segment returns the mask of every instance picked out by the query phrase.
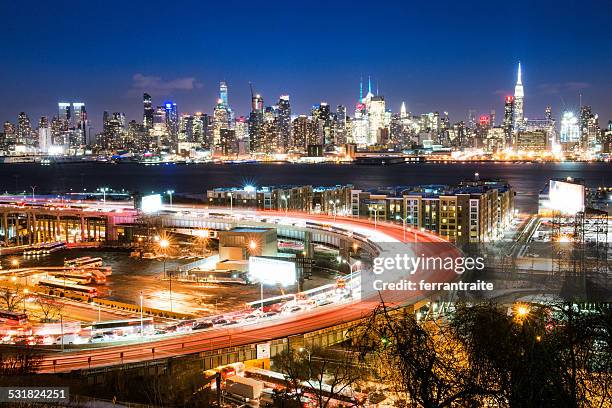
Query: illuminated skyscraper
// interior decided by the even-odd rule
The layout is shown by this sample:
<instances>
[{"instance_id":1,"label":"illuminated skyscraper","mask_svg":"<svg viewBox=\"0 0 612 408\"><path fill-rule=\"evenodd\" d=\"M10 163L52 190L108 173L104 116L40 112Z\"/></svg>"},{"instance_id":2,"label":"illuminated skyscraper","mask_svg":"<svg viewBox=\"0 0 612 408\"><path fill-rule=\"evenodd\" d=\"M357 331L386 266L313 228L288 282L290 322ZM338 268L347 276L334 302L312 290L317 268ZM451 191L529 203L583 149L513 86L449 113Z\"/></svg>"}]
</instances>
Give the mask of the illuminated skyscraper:
<instances>
[{"instance_id":1,"label":"illuminated skyscraper","mask_svg":"<svg viewBox=\"0 0 612 408\"><path fill-rule=\"evenodd\" d=\"M251 152L258 153L264 152L264 145L262 129L263 131L263 106L264 102L262 97L258 94L252 96L252 104L248 122L250 149Z\"/></svg>"},{"instance_id":2,"label":"illuminated skyscraper","mask_svg":"<svg viewBox=\"0 0 612 408\"><path fill-rule=\"evenodd\" d=\"M278 104L278 117L279 135L278 148L285 152L289 147L291 135L291 108L289 95L281 95Z\"/></svg>"},{"instance_id":3,"label":"illuminated skyscraper","mask_svg":"<svg viewBox=\"0 0 612 408\"><path fill-rule=\"evenodd\" d=\"M177 137L178 133L178 119L177 104L171 101L167 101L164 105L165 109L165 117L166 121L167 129L173 141Z\"/></svg>"},{"instance_id":4,"label":"illuminated skyscraper","mask_svg":"<svg viewBox=\"0 0 612 408\"><path fill-rule=\"evenodd\" d=\"M504 111L503 127L506 140L506 146L513 146L513 131L514 109L514 96L506 96L505 100Z\"/></svg>"},{"instance_id":5,"label":"illuminated skyscraper","mask_svg":"<svg viewBox=\"0 0 612 408\"><path fill-rule=\"evenodd\" d=\"M153 122L154 110L152 106L152 99L150 95L144 92L143 97L143 106L144 110L143 117L143 125L147 130L153 128Z\"/></svg>"},{"instance_id":6,"label":"illuminated skyscraper","mask_svg":"<svg viewBox=\"0 0 612 408\"><path fill-rule=\"evenodd\" d=\"M71 112L71 107L70 103L64 102L59 102L58 105L58 119L63 120L64 120L69 124L72 117Z\"/></svg>"},{"instance_id":7,"label":"illuminated skyscraper","mask_svg":"<svg viewBox=\"0 0 612 408\"><path fill-rule=\"evenodd\" d=\"M222 130L225 129L230 130L230 113L228 109L227 105L225 105L222 98L219 98L213 112L213 143L214 147L220 147L222 142L221 138Z\"/></svg>"},{"instance_id":8,"label":"illuminated skyscraper","mask_svg":"<svg viewBox=\"0 0 612 408\"><path fill-rule=\"evenodd\" d=\"M70 146L75 147L82 146L86 144L86 140L87 132L89 127L88 124L86 108L84 103L76 102L72 103L73 113L73 123L74 127L71 132L70 141Z\"/></svg>"},{"instance_id":9,"label":"illuminated skyscraper","mask_svg":"<svg viewBox=\"0 0 612 408\"><path fill-rule=\"evenodd\" d=\"M42 116L39 121L38 132L38 148L40 152L44 154L48 153L49 149L53 143L51 129L47 117Z\"/></svg>"},{"instance_id":10,"label":"illuminated skyscraper","mask_svg":"<svg viewBox=\"0 0 612 408\"><path fill-rule=\"evenodd\" d=\"M571 112L564 112L561 120L560 139L561 144L576 144L580 142L580 128L578 118Z\"/></svg>"},{"instance_id":11,"label":"illuminated skyscraper","mask_svg":"<svg viewBox=\"0 0 612 408\"><path fill-rule=\"evenodd\" d=\"M17 144L26 145L33 145L32 138L32 128L31 123L29 118L25 112L20 112L18 116L17 133Z\"/></svg>"},{"instance_id":12,"label":"illuminated skyscraper","mask_svg":"<svg viewBox=\"0 0 612 408\"><path fill-rule=\"evenodd\" d=\"M515 86L514 97L514 106L513 111L514 115L513 120L513 126L515 131L522 127L524 123L524 91L522 81L522 74L521 65L519 61L518 68L517 77L517 81Z\"/></svg>"},{"instance_id":13,"label":"illuminated skyscraper","mask_svg":"<svg viewBox=\"0 0 612 408\"><path fill-rule=\"evenodd\" d=\"M227 107L229 107L228 98L228 89L227 85L225 81L221 81L220 84L220 98L222 102L222 104L226 106Z\"/></svg>"}]
</instances>

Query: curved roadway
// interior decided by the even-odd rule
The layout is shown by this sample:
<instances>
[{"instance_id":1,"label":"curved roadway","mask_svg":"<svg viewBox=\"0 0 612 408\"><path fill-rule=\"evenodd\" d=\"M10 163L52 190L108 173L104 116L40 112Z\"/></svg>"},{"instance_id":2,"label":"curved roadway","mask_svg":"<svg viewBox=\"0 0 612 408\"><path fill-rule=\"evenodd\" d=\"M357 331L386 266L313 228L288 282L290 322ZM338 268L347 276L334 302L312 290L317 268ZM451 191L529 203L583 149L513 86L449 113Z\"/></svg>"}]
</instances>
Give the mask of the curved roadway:
<instances>
[{"instance_id":1,"label":"curved roadway","mask_svg":"<svg viewBox=\"0 0 612 408\"><path fill-rule=\"evenodd\" d=\"M359 319L371 312L380 302L380 294L377 294L341 305L329 305L283 317L274 318L255 324L224 328L218 328L169 337L147 340L142 342L87 349L48 353L44 356L40 372L61 372L120 364L190 354L223 348L262 342L315 331ZM403 236L403 230L401 225L379 222L375 230L373 221L360 219L328 216L299 213L288 213L289 218L354 229L367 236L373 241L401 243ZM427 294L420 291L385 292L384 299L386 303L396 306L412 304L422 299ZM444 282L456 280L457 274L447 271L434 271L418 275L419 279L425 279L432 282ZM450 252L457 250L446 241L430 233L418 231L418 242L444 243ZM418 251L426 256L439 256L440 249L432 245L426 245ZM281 219L287 215L283 212L271 212L267 211L254 213L259 216L272 216ZM414 242L414 231L406 235L406 243Z\"/></svg>"}]
</instances>

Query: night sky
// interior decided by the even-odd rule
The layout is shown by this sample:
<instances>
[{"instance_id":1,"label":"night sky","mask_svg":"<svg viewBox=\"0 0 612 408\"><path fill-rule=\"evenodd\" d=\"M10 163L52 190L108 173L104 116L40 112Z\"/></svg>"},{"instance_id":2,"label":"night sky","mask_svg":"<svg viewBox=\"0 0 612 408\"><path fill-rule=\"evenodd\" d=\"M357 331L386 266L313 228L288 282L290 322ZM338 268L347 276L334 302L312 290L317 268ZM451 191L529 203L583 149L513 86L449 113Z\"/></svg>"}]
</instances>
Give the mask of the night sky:
<instances>
[{"instance_id":1,"label":"night sky","mask_svg":"<svg viewBox=\"0 0 612 408\"><path fill-rule=\"evenodd\" d=\"M249 112L249 80L263 97L266 105L276 104L280 94L290 94L294 114L308 112L311 106L322 101L348 105L350 113L358 96L359 77L372 75L373 88L386 97L388 107L397 112L403 99L411 112L449 111L452 121L466 120L468 109L476 109L479 115L494 107L500 120L503 113L503 96L512 93L517 61L522 61L526 117L542 117L545 106L551 104L557 118L563 109L575 110L579 105L578 94L600 114L603 126L612 116L612 35L609 20L612 10L610 1L368 1L189 1L1 1L0 119L15 122L18 112L25 111L35 123L41 115L55 115L59 100L84 102L96 129L100 131L102 110L126 112L130 119L142 120L141 92L151 93L155 105L169 98L177 102L180 112L212 111L221 79L228 82L230 104L239 116Z\"/></svg>"}]
</instances>

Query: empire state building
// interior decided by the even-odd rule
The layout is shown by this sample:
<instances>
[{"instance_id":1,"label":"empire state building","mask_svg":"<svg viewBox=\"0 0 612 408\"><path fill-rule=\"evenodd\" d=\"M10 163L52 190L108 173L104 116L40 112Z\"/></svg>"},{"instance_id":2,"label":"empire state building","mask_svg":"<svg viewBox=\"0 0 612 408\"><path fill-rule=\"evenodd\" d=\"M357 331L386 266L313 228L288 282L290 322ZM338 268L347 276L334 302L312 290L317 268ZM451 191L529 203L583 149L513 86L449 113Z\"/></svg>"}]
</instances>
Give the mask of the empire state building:
<instances>
[{"instance_id":1,"label":"empire state building","mask_svg":"<svg viewBox=\"0 0 612 408\"><path fill-rule=\"evenodd\" d=\"M517 81L515 86L514 95L514 107L513 111L514 115L513 120L513 127L516 131L523 126L524 122L524 91L522 81L522 74L520 61L518 65L518 70Z\"/></svg>"}]
</instances>

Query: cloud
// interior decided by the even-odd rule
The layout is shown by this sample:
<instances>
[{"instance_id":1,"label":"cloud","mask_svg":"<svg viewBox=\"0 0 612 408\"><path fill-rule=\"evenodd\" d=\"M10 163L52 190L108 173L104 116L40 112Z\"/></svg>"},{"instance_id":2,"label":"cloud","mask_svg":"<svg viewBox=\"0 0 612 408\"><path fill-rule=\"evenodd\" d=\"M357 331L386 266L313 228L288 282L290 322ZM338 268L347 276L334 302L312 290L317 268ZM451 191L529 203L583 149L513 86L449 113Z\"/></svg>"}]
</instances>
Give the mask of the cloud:
<instances>
[{"instance_id":1,"label":"cloud","mask_svg":"<svg viewBox=\"0 0 612 408\"><path fill-rule=\"evenodd\" d=\"M129 96L139 95L145 92L152 94L163 95L171 94L176 91L190 91L197 88L201 88L202 84L193 77L183 77L170 80L165 80L157 76L149 76L137 73L132 76L132 85L128 93Z\"/></svg>"},{"instance_id":2,"label":"cloud","mask_svg":"<svg viewBox=\"0 0 612 408\"><path fill-rule=\"evenodd\" d=\"M572 81L567 82L559 83L543 83L538 86L538 90L543 94L558 94L566 92L576 92L588 88L592 85L588 82Z\"/></svg>"}]
</instances>

